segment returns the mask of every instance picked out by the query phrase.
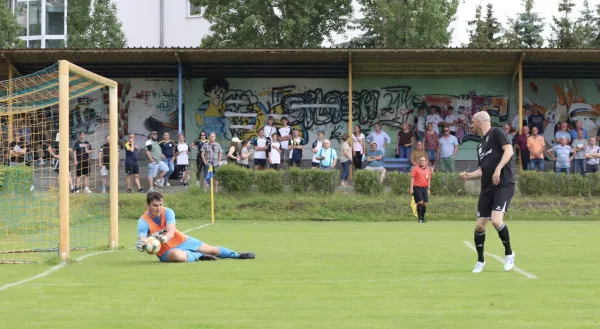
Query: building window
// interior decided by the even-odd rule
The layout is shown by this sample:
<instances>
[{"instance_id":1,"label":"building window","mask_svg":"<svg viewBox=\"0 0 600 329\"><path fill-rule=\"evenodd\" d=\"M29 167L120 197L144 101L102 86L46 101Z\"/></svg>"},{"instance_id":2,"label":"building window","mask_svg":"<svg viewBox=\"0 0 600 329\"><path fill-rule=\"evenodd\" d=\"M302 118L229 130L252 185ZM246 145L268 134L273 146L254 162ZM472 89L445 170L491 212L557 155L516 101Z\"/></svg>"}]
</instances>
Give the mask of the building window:
<instances>
[{"instance_id":1,"label":"building window","mask_svg":"<svg viewBox=\"0 0 600 329\"><path fill-rule=\"evenodd\" d=\"M17 21L20 27L19 36L27 42L28 47L33 48L46 48L47 44L51 47L56 47L60 44L64 45L64 40L66 40L66 7L67 0L9 0L11 4Z\"/></svg>"},{"instance_id":2,"label":"building window","mask_svg":"<svg viewBox=\"0 0 600 329\"><path fill-rule=\"evenodd\" d=\"M48 0L46 6L46 35L61 35L65 34L65 0Z\"/></svg>"},{"instance_id":3,"label":"building window","mask_svg":"<svg viewBox=\"0 0 600 329\"><path fill-rule=\"evenodd\" d=\"M193 4L188 0L187 5L188 5L187 12L187 16L190 17L200 17L201 15L201 6L195 5Z\"/></svg>"}]
</instances>

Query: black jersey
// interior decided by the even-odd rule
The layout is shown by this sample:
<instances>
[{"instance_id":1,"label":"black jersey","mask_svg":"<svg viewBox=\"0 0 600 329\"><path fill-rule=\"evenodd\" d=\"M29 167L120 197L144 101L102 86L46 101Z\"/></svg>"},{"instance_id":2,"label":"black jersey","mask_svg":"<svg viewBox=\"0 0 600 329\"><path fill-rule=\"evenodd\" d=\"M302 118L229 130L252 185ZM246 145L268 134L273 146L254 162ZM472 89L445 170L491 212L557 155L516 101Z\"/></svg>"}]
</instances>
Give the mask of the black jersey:
<instances>
[{"instance_id":1,"label":"black jersey","mask_svg":"<svg viewBox=\"0 0 600 329\"><path fill-rule=\"evenodd\" d=\"M505 145L512 145L511 141L507 134L502 129L493 127L488 132L482 139L477 148L479 166L482 170L481 187L484 188L493 185L492 176L501 160L503 155L503 151L502 147ZM510 160L501 170L499 186L506 186L515 184L513 173L511 167Z\"/></svg>"}]
</instances>

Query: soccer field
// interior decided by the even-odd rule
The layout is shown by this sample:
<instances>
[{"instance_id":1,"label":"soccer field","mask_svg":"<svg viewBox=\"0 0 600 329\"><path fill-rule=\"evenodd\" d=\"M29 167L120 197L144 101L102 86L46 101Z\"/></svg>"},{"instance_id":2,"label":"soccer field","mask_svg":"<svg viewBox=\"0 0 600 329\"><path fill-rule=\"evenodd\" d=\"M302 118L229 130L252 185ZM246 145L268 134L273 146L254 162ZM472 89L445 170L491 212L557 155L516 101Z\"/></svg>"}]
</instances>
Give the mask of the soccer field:
<instances>
[{"instance_id":1,"label":"soccer field","mask_svg":"<svg viewBox=\"0 0 600 329\"><path fill-rule=\"evenodd\" d=\"M238 328L243 329L274 328L511 328L600 328L600 289L598 283L600 268L596 254L600 249L599 222L508 222L517 265L522 271L504 272L502 263L488 255L484 273L471 274L477 255L464 242L472 243L473 222L385 223L343 222L277 222L221 221L214 225L193 230L189 234L214 245L223 245L238 251L253 251L258 257L254 260L225 260L179 264L160 264L155 257L133 250L137 223L126 221L120 225L121 242L127 249L96 255L65 266L39 279L6 288L6 284L25 279L50 269L51 265L0 265L0 329L45 328L170 328ZM486 252L503 257L503 248L494 230L489 225L486 243ZM183 231L200 226L206 222L180 221L177 226ZM73 252L72 257L81 257L85 252Z\"/></svg>"}]
</instances>

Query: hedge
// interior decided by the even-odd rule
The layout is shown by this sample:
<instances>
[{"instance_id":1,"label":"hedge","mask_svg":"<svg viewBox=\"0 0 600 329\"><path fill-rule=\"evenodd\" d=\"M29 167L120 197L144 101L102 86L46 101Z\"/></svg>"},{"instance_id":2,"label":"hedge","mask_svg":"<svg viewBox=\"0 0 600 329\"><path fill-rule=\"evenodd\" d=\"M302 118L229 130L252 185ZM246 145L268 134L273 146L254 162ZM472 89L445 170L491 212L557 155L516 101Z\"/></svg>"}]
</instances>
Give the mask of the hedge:
<instances>
[{"instance_id":1,"label":"hedge","mask_svg":"<svg viewBox=\"0 0 600 329\"><path fill-rule=\"evenodd\" d=\"M221 185L227 193L247 193L253 191L264 193L282 193L288 190L295 193L328 194L333 194L339 185L339 170L315 170L295 168L285 171L266 170L262 171L256 171L233 164L220 167L216 169L216 176ZM600 173L583 175L577 174L564 175L551 172L545 172L525 171L517 175L517 185L521 194L533 196L546 195L569 196L600 196ZM379 181L379 173L366 170L359 170L354 172L354 190L357 194L366 195L379 195L383 193L388 185L394 195L409 195L410 173L388 172L382 185ZM433 195L460 196L469 194L464 183L460 178L458 173L433 173L431 180L431 191ZM28 176L23 171L30 167L6 167L18 171L12 175ZM2 182L2 172L0 168L0 190ZM30 187L26 184L21 184L25 189ZM17 181L23 182L23 178Z\"/></svg>"},{"instance_id":2,"label":"hedge","mask_svg":"<svg viewBox=\"0 0 600 329\"><path fill-rule=\"evenodd\" d=\"M320 194L333 194L339 184L339 179L340 173L336 170L305 170L297 168L292 168L287 171L266 170L262 171L257 171L249 169L233 164L229 164L217 168L215 177L226 192L231 193L250 192L253 188L262 193L282 193L288 186L294 193L303 193L308 192Z\"/></svg>"},{"instance_id":3,"label":"hedge","mask_svg":"<svg viewBox=\"0 0 600 329\"><path fill-rule=\"evenodd\" d=\"M0 191L10 191L15 193L28 192L33 184L33 168L29 166L21 165L19 166L0 166Z\"/></svg>"},{"instance_id":4,"label":"hedge","mask_svg":"<svg viewBox=\"0 0 600 329\"><path fill-rule=\"evenodd\" d=\"M589 173L584 176L579 174L571 174L567 175L563 173L559 174L548 172L525 171L518 176L518 182L519 190L522 195L528 195L535 196L542 195L565 196L600 196L600 173Z\"/></svg>"}]
</instances>

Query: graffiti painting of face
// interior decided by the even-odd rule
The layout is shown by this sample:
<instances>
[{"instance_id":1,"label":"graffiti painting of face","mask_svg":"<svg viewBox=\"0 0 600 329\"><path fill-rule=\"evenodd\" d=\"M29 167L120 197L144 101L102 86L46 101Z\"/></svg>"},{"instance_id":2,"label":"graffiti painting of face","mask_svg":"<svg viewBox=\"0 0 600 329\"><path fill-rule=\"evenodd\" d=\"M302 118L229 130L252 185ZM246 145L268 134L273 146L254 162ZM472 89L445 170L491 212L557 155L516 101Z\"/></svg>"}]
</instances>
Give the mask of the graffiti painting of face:
<instances>
[{"instance_id":1,"label":"graffiti painting of face","mask_svg":"<svg viewBox=\"0 0 600 329\"><path fill-rule=\"evenodd\" d=\"M225 92L225 89L217 85L211 90L209 96L211 100L212 103L216 106L220 105Z\"/></svg>"}]
</instances>

